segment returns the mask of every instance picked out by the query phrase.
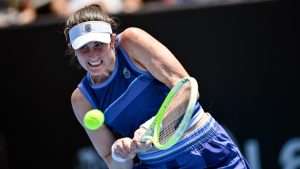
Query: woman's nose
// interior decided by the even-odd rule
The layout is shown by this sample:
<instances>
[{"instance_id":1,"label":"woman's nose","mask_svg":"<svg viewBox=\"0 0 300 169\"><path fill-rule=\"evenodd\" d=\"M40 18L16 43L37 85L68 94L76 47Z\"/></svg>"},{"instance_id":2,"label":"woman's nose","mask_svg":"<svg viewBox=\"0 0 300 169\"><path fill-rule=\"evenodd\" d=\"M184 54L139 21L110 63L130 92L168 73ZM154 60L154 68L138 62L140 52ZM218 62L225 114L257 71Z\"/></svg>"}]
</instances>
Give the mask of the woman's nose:
<instances>
[{"instance_id":1,"label":"woman's nose","mask_svg":"<svg viewBox=\"0 0 300 169\"><path fill-rule=\"evenodd\" d=\"M90 58L94 58L98 57L99 54L96 52L92 50L89 55Z\"/></svg>"}]
</instances>

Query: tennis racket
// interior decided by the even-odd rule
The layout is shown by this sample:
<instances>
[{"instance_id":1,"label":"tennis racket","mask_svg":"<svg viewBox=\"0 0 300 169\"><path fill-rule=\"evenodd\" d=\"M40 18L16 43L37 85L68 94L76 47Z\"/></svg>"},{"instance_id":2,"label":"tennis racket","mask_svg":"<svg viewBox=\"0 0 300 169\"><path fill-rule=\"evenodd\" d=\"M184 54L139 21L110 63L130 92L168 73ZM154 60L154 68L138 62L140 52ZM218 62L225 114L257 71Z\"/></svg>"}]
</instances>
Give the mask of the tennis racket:
<instances>
[{"instance_id":1,"label":"tennis racket","mask_svg":"<svg viewBox=\"0 0 300 169\"><path fill-rule=\"evenodd\" d=\"M181 138L188 127L189 126L191 117L192 117L198 94L198 86L197 81L191 77L187 77L182 79L178 82L176 84L170 91L167 95L153 121L150 126L142 136L141 135L140 142L147 142L149 139L157 149L162 150L168 149L174 145ZM119 161L118 159L115 160Z\"/></svg>"},{"instance_id":2,"label":"tennis racket","mask_svg":"<svg viewBox=\"0 0 300 169\"><path fill-rule=\"evenodd\" d=\"M167 149L174 145L182 136L187 128L190 120L192 116L197 99L198 91L198 86L197 81L191 77L187 77L180 80L170 91L166 97L154 119L150 126L141 138L140 141L143 142L150 140L156 148L162 150Z\"/></svg>"}]
</instances>

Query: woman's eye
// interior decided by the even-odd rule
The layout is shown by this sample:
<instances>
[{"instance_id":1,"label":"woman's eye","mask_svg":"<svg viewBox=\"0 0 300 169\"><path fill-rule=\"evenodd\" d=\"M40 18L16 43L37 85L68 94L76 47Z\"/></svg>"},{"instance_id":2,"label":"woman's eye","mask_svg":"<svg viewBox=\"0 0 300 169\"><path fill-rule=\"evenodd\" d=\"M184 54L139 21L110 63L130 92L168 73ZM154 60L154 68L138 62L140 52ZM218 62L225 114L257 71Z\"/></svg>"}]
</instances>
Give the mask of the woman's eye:
<instances>
[{"instance_id":1,"label":"woman's eye","mask_svg":"<svg viewBox=\"0 0 300 169\"><path fill-rule=\"evenodd\" d=\"M86 46L82 46L80 49L81 53L82 51L83 53L88 51L88 47Z\"/></svg>"},{"instance_id":2,"label":"woman's eye","mask_svg":"<svg viewBox=\"0 0 300 169\"><path fill-rule=\"evenodd\" d=\"M103 45L103 43L99 42L95 42L95 46L98 47Z\"/></svg>"}]
</instances>

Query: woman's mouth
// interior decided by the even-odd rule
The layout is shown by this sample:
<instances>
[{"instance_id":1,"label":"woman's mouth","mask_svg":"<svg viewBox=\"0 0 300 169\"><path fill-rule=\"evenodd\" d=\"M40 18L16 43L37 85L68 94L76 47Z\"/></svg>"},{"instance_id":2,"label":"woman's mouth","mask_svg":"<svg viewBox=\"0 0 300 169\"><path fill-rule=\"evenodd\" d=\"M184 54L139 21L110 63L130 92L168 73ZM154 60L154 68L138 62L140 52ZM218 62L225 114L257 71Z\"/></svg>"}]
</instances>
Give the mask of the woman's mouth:
<instances>
[{"instance_id":1,"label":"woman's mouth","mask_svg":"<svg viewBox=\"0 0 300 169\"><path fill-rule=\"evenodd\" d=\"M88 63L91 67L95 67L99 66L102 62L102 60L99 60L95 61L89 61Z\"/></svg>"}]
</instances>

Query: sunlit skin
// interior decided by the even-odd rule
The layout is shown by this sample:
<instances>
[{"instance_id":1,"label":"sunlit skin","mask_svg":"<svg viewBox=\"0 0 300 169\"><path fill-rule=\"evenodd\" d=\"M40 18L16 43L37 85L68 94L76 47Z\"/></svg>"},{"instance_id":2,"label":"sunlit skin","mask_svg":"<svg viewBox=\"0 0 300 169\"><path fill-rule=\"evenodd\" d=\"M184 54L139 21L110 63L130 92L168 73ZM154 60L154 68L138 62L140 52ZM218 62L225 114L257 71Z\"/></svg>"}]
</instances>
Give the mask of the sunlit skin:
<instances>
[{"instance_id":1,"label":"sunlit skin","mask_svg":"<svg viewBox=\"0 0 300 169\"><path fill-rule=\"evenodd\" d=\"M95 83L100 83L106 80L111 74L114 68L115 64L115 56L113 48L111 48L111 44L107 44L99 42L93 41L84 45L80 48L76 50L75 49L75 53L81 66L92 75L92 77Z\"/></svg>"}]
</instances>

